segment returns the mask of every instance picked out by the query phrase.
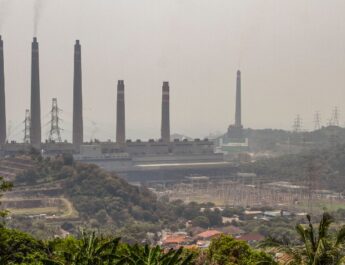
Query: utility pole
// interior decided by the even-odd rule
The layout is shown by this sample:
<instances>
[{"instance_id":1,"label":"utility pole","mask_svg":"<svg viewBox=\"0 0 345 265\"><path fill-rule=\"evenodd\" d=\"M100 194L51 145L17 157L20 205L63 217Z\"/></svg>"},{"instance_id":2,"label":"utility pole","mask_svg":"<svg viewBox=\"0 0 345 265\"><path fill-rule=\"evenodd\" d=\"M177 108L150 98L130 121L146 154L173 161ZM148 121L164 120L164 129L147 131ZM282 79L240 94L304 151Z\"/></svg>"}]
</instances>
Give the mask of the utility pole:
<instances>
[{"instance_id":1,"label":"utility pole","mask_svg":"<svg viewBox=\"0 0 345 265\"><path fill-rule=\"evenodd\" d=\"M30 143L30 131L31 123L30 110L28 109L27 108L25 112L24 127L25 125L24 132L24 143Z\"/></svg>"},{"instance_id":2,"label":"utility pole","mask_svg":"<svg viewBox=\"0 0 345 265\"><path fill-rule=\"evenodd\" d=\"M53 98L52 101L51 118L50 125L51 123L51 128L49 134L49 142L62 142L60 131L62 130L59 125L60 120L59 115L60 111L62 110L58 108L57 98Z\"/></svg>"}]
</instances>

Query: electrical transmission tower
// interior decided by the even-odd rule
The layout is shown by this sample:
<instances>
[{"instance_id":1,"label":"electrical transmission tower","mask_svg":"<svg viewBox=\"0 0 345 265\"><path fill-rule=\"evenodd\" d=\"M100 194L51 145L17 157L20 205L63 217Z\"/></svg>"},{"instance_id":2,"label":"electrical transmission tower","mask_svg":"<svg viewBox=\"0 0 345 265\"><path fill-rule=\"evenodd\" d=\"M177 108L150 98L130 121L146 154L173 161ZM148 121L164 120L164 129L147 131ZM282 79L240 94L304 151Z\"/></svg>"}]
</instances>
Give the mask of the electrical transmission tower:
<instances>
[{"instance_id":1,"label":"electrical transmission tower","mask_svg":"<svg viewBox=\"0 0 345 265\"><path fill-rule=\"evenodd\" d=\"M60 131L62 130L59 125L60 120L59 115L61 109L58 108L57 99L55 98L52 99L51 119L50 124L51 124L51 128L49 134L49 141L52 142L62 142Z\"/></svg>"},{"instance_id":2,"label":"electrical transmission tower","mask_svg":"<svg viewBox=\"0 0 345 265\"><path fill-rule=\"evenodd\" d=\"M293 131L296 132L301 132L302 128L302 120L299 114L298 114L295 119L294 122L293 127Z\"/></svg>"},{"instance_id":3,"label":"electrical transmission tower","mask_svg":"<svg viewBox=\"0 0 345 265\"><path fill-rule=\"evenodd\" d=\"M318 112L316 112L314 116L314 130L317 131L315 130L320 130L321 128L321 120L320 113Z\"/></svg>"},{"instance_id":4,"label":"electrical transmission tower","mask_svg":"<svg viewBox=\"0 0 345 265\"><path fill-rule=\"evenodd\" d=\"M26 109L25 114L24 127L25 125L24 130L24 143L30 143L30 131L31 123L30 110L28 109Z\"/></svg>"},{"instance_id":5,"label":"electrical transmission tower","mask_svg":"<svg viewBox=\"0 0 345 265\"><path fill-rule=\"evenodd\" d=\"M339 126L339 111L338 107L335 107L332 114L332 125L335 126Z\"/></svg>"}]
</instances>

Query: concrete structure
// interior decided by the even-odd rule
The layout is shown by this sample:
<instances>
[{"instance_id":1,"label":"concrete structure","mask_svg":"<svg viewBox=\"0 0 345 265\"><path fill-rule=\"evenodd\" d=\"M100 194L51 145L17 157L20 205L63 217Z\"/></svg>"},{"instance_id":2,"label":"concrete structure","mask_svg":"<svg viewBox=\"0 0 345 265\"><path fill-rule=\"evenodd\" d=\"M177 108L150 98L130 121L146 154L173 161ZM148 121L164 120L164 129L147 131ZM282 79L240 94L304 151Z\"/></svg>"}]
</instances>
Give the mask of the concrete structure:
<instances>
[{"instance_id":1,"label":"concrete structure","mask_svg":"<svg viewBox=\"0 0 345 265\"><path fill-rule=\"evenodd\" d=\"M237 127L241 127L242 129L241 114L241 73L238 69L237 73L236 90L236 103L235 120L235 126Z\"/></svg>"},{"instance_id":2,"label":"concrete structure","mask_svg":"<svg viewBox=\"0 0 345 265\"><path fill-rule=\"evenodd\" d=\"M116 142L120 145L124 145L126 140L125 131L125 94L124 89L125 89L123 80L119 80L118 82L117 89L117 111L116 130Z\"/></svg>"},{"instance_id":3,"label":"concrete structure","mask_svg":"<svg viewBox=\"0 0 345 265\"><path fill-rule=\"evenodd\" d=\"M170 108L169 103L170 99L169 82L163 82L162 93L162 113L161 132L161 139L164 141L162 142L169 143L170 141Z\"/></svg>"},{"instance_id":4,"label":"concrete structure","mask_svg":"<svg viewBox=\"0 0 345 265\"><path fill-rule=\"evenodd\" d=\"M241 118L241 73L238 69L237 73L236 86L236 98L235 117L235 124L230 126L229 125L227 136L230 140L231 141L239 142L243 142L243 128Z\"/></svg>"},{"instance_id":5,"label":"concrete structure","mask_svg":"<svg viewBox=\"0 0 345 265\"><path fill-rule=\"evenodd\" d=\"M39 45L35 36L32 43L32 54L31 77L31 112L30 110L31 115L30 138L30 142L34 147L39 147L41 143L41 118L40 95L40 86L39 63Z\"/></svg>"},{"instance_id":6,"label":"concrete structure","mask_svg":"<svg viewBox=\"0 0 345 265\"><path fill-rule=\"evenodd\" d=\"M83 142L83 112L82 107L83 109L82 98L82 78L81 55L81 46L79 40L77 40L74 49L74 73L73 96L73 144L78 151L80 146Z\"/></svg>"},{"instance_id":7,"label":"concrete structure","mask_svg":"<svg viewBox=\"0 0 345 265\"><path fill-rule=\"evenodd\" d=\"M32 43L31 94L31 117L27 117L25 124L26 128L25 133L30 139L22 143L15 142L5 143L6 135L6 128L2 137L3 144L0 144L0 155L14 155L18 153L30 151L32 146L40 150L42 154L47 156L61 154L73 154L77 160L93 162L109 169L116 170L120 168L124 170L132 169L133 165L140 163L144 164L151 163L167 163L171 165L178 163L192 163L189 167L195 168L206 165L209 171L209 162L215 163L222 162L223 154L214 154L214 143L206 139L202 140L198 139L192 140L177 140L171 141L170 128L170 113L169 82L163 82L162 91L162 105L161 138L158 140L143 141L139 140L134 141L126 140L125 115L125 88L123 79L118 81L117 90L117 110L116 133L116 142L109 141L105 142L96 141L84 144L83 139L82 71L81 52L81 46L79 40L76 41L74 49L74 68L73 91L73 128L72 143L62 142L60 136L56 139L51 138L42 143L41 134L40 80L39 67L39 45L35 37ZM0 65L1 92L4 91L3 56L1 52ZM58 108L55 99L52 110L52 122L58 120L57 114ZM0 99L0 107L4 109L4 92ZM51 127L51 135L54 130L58 128L58 124L56 121ZM1 111L0 115L4 115L6 111ZM5 119L1 124L7 125ZM6 127L1 126L0 130ZM2 40L1 42L1 50L2 52Z\"/></svg>"},{"instance_id":8,"label":"concrete structure","mask_svg":"<svg viewBox=\"0 0 345 265\"><path fill-rule=\"evenodd\" d=\"M6 115L5 96L5 86L4 67L4 60L3 45L3 41L0 35L0 145L4 144L6 140L7 136L6 135Z\"/></svg>"}]
</instances>

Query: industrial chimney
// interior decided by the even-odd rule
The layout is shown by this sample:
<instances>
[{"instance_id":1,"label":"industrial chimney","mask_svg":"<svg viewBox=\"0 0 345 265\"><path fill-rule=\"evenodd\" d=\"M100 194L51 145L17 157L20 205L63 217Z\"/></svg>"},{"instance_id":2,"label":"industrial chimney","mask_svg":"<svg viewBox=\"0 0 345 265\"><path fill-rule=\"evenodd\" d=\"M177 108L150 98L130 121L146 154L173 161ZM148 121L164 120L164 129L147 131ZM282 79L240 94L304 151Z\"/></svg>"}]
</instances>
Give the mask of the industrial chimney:
<instances>
[{"instance_id":1,"label":"industrial chimney","mask_svg":"<svg viewBox=\"0 0 345 265\"><path fill-rule=\"evenodd\" d=\"M117 90L117 112L116 131L116 142L121 145L125 144L126 139L125 132L125 98L124 87L124 83L123 79L118 81Z\"/></svg>"},{"instance_id":2,"label":"industrial chimney","mask_svg":"<svg viewBox=\"0 0 345 265\"><path fill-rule=\"evenodd\" d=\"M162 138L163 142L168 143L170 142L170 122L169 103L170 98L169 93L169 82L163 82L162 93L162 113L161 132L161 140Z\"/></svg>"},{"instance_id":3,"label":"industrial chimney","mask_svg":"<svg viewBox=\"0 0 345 265\"><path fill-rule=\"evenodd\" d=\"M229 126L227 136L230 140L231 139L236 142L242 142L244 141L243 134L243 128L241 118L241 71L237 70L236 89L236 98L235 117L235 124Z\"/></svg>"},{"instance_id":4,"label":"industrial chimney","mask_svg":"<svg viewBox=\"0 0 345 265\"><path fill-rule=\"evenodd\" d=\"M31 145L38 146L41 144L41 118L40 95L40 87L39 64L39 45L35 36L32 43L32 54L31 77L31 115L30 138Z\"/></svg>"},{"instance_id":5,"label":"industrial chimney","mask_svg":"<svg viewBox=\"0 0 345 265\"><path fill-rule=\"evenodd\" d=\"M3 45L3 41L0 35L0 146L5 143L6 139L6 115L5 96L5 86L4 67L4 60Z\"/></svg>"},{"instance_id":6,"label":"industrial chimney","mask_svg":"<svg viewBox=\"0 0 345 265\"><path fill-rule=\"evenodd\" d=\"M81 46L79 40L77 40L74 49L74 72L73 95L73 144L78 151L80 146L83 142L83 121L82 98L82 83L81 50Z\"/></svg>"},{"instance_id":7,"label":"industrial chimney","mask_svg":"<svg viewBox=\"0 0 345 265\"><path fill-rule=\"evenodd\" d=\"M241 114L241 72L239 69L237 72L236 90L236 102L235 119L235 126L240 128L241 127L242 129Z\"/></svg>"}]
</instances>

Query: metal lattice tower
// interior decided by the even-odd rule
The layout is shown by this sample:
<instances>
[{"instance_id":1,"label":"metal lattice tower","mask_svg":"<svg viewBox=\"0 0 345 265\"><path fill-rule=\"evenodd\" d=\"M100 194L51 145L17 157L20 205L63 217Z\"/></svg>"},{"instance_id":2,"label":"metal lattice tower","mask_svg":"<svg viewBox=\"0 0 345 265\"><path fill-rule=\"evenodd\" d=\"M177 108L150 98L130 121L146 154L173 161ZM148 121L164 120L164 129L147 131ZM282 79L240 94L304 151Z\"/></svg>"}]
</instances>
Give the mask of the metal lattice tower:
<instances>
[{"instance_id":1,"label":"metal lattice tower","mask_svg":"<svg viewBox=\"0 0 345 265\"><path fill-rule=\"evenodd\" d=\"M294 122L293 127L293 131L296 132L301 132L302 128L302 120L299 114L298 114L295 119Z\"/></svg>"},{"instance_id":2,"label":"metal lattice tower","mask_svg":"<svg viewBox=\"0 0 345 265\"><path fill-rule=\"evenodd\" d=\"M314 116L314 130L320 130L321 128L321 120L320 113L318 112L316 112Z\"/></svg>"},{"instance_id":3,"label":"metal lattice tower","mask_svg":"<svg viewBox=\"0 0 345 265\"><path fill-rule=\"evenodd\" d=\"M31 123L30 110L28 109L26 109L25 114L24 127L25 125L24 132L24 140L23 138L24 143L30 143L30 129Z\"/></svg>"},{"instance_id":4,"label":"metal lattice tower","mask_svg":"<svg viewBox=\"0 0 345 265\"><path fill-rule=\"evenodd\" d=\"M59 125L60 121L59 114L61 110L58 107L57 99L55 98L52 99L51 119L50 124L51 124L51 128L49 134L49 141L52 142L62 142L61 135L60 131L62 130Z\"/></svg>"},{"instance_id":5,"label":"metal lattice tower","mask_svg":"<svg viewBox=\"0 0 345 265\"><path fill-rule=\"evenodd\" d=\"M335 126L339 126L339 111L338 107L335 107L332 114L332 125Z\"/></svg>"}]
</instances>

